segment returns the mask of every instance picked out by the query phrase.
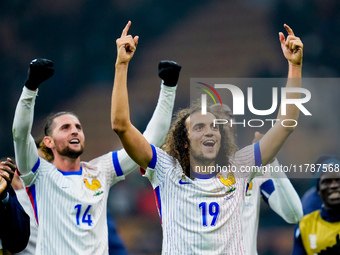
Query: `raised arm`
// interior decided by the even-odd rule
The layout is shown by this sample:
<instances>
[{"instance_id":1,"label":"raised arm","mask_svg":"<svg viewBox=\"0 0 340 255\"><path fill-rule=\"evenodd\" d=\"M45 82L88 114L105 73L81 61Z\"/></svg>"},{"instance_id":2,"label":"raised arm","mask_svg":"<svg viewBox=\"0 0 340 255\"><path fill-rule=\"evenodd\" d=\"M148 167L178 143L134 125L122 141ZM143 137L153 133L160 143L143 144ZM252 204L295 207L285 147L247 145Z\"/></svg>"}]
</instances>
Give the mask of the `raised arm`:
<instances>
[{"instance_id":1,"label":"raised arm","mask_svg":"<svg viewBox=\"0 0 340 255\"><path fill-rule=\"evenodd\" d=\"M131 25L130 20L123 30L120 38L116 39L117 49L117 57L115 67L115 73L114 84L111 103L111 122L112 128L118 135L122 143L124 148L128 154L137 164L146 169L152 158L153 154L152 149L149 143L139 131L131 124L130 119L128 98L127 85L127 79L128 65L134 54L138 43L138 36L133 37L127 34Z\"/></svg>"},{"instance_id":2,"label":"raised arm","mask_svg":"<svg viewBox=\"0 0 340 255\"><path fill-rule=\"evenodd\" d=\"M164 142L167 134L170 128L174 104L178 78L181 67L179 64L173 61L166 60L160 62L158 68L159 76L162 80L161 88L159 97L158 102L156 108L148 125L143 135L151 145L152 144L155 146L160 147ZM136 169L137 165L128 155L125 150L121 149L118 153L118 160L124 174L125 176Z\"/></svg>"},{"instance_id":3,"label":"raised arm","mask_svg":"<svg viewBox=\"0 0 340 255\"><path fill-rule=\"evenodd\" d=\"M294 131L299 114L299 109L296 105L288 104L286 107L286 115L281 115L281 107L277 118L278 120L275 124L264 136L260 141L260 148L262 161L262 165L265 165L273 159L276 155L290 134ZM303 53L303 45L300 39L294 35L293 31L286 23L284 26L288 34L287 39L282 32L279 33L279 37L283 53L288 62L289 71L288 72L288 79L286 84L286 88L301 88L302 59ZM300 93L287 93L287 99L298 99L301 97ZM280 123L285 119L285 127Z\"/></svg>"},{"instance_id":4,"label":"raised arm","mask_svg":"<svg viewBox=\"0 0 340 255\"><path fill-rule=\"evenodd\" d=\"M33 123L34 107L38 87L41 83L49 78L54 74L53 63L52 61L45 59L35 59L30 64L27 79L18 103L16 109L12 128L16 161L20 173L25 174L32 170L38 159L38 152L33 138L31 135L31 131Z\"/></svg>"},{"instance_id":5,"label":"raised arm","mask_svg":"<svg viewBox=\"0 0 340 255\"><path fill-rule=\"evenodd\" d=\"M260 187L260 191L263 198L268 204L270 208L283 218L287 223L297 223L301 219L303 215L302 204L300 198L289 179L283 171L276 157L273 162L269 162L266 167L269 169L264 175L263 181ZM263 134L256 132L252 143L255 143L261 140L263 136Z\"/></svg>"}]
</instances>

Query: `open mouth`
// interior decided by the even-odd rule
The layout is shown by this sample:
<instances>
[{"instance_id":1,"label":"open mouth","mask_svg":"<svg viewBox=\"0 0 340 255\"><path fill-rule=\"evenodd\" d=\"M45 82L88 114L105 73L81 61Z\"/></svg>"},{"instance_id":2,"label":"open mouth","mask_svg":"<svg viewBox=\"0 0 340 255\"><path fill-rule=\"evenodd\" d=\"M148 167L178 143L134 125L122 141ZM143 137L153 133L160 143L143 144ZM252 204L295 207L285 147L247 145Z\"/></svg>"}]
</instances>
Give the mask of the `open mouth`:
<instances>
[{"instance_id":1,"label":"open mouth","mask_svg":"<svg viewBox=\"0 0 340 255\"><path fill-rule=\"evenodd\" d=\"M79 139L75 138L71 140L70 139L70 144L79 144L80 143Z\"/></svg>"},{"instance_id":2,"label":"open mouth","mask_svg":"<svg viewBox=\"0 0 340 255\"><path fill-rule=\"evenodd\" d=\"M208 141L203 142L203 145L210 148L213 148L216 143L216 142L212 140L208 140Z\"/></svg>"},{"instance_id":3,"label":"open mouth","mask_svg":"<svg viewBox=\"0 0 340 255\"><path fill-rule=\"evenodd\" d=\"M340 192L338 191L334 192L333 192L329 194L328 198L331 200L339 200L340 198Z\"/></svg>"}]
</instances>

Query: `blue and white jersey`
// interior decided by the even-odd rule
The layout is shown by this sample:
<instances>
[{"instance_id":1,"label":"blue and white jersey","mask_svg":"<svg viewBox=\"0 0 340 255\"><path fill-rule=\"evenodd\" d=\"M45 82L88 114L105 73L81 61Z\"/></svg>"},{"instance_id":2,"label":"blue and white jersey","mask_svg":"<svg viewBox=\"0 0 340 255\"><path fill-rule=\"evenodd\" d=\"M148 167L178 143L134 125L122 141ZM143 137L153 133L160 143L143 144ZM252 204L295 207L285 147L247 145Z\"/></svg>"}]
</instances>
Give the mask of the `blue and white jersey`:
<instances>
[{"instance_id":1,"label":"blue and white jersey","mask_svg":"<svg viewBox=\"0 0 340 255\"><path fill-rule=\"evenodd\" d=\"M237 255L246 254L243 238L241 216L246 187L252 176L251 172L241 172L241 167L260 165L261 158L258 144L248 146L236 153L230 160L232 166L236 167L237 171L233 172L223 172L206 179L195 178L191 179L184 175L183 170L178 161L159 148L153 148L154 152L153 158L145 173L145 175L150 181L154 189L163 229L163 235L162 254L210 254L233 254Z\"/></svg>"},{"instance_id":2,"label":"blue and white jersey","mask_svg":"<svg viewBox=\"0 0 340 255\"><path fill-rule=\"evenodd\" d=\"M36 254L48 254L52 251L58 254L108 254L108 237L106 216L107 212L107 199L111 185L116 182L125 178L118 162L117 152L110 152L87 163L81 161L81 168L75 172L64 172L59 170L52 164L39 157L35 166L30 172L20 176L25 185L34 209L34 213L39 227Z\"/></svg>"},{"instance_id":3,"label":"blue and white jersey","mask_svg":"<svg viewBox=\"0 0 340 255\"><path fill-rule=\"evenodd\" d=\"M257 240L260 212L261 197L269 205L271 209L284 219L288 223L297 223L302 216L302 205L298 195L290 181L282 170L279 163L276 158L275 161L264 167L263 171L265 172L263 176L255 178L249 183L246 194L242 216L242 221L245 245L246 245L246 255L257 255Z\"/></svg>"},{"instance_id":4,"label":"blue and white jersey","mask_svg":"<svg viewBox=\"0 0 340 255\"><path fill-rule=\"evenodd\" d=\"M244 238L246 247L247 255L257 254L257 237L259 221L261 197L261 185L269 179L262 177L260 178L255 178L249 183L244 202L244 209L242 215L242 219Z\"/></svg>"}]
</instances>

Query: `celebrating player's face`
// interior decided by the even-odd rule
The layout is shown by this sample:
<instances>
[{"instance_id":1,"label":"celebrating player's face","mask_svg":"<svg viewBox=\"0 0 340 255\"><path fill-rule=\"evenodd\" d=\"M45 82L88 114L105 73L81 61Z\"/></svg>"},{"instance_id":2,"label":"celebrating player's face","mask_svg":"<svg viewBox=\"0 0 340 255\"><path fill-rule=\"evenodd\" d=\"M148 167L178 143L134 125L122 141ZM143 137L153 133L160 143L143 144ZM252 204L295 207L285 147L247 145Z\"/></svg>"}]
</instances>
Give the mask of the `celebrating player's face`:
<instances>
[{"instance_id":1,"label":"celebrating player's face","mask_svg":"<svg viewBox=\"0 0 340 255\"><path fill-rule=\"evenodd\" d=\"M193 160L200 164L205 165L210 165L215 163L215 160L219 151L221 142L221 136L218 125L214 126L213 122L215 118L214 114L208 113L205 115L201 115L200 111L192 114L187 118L186 123L187 128L190 142L190 155Z\"/></svg>"},{"instance_id":2,"label":"celebrating player's face","mask_svg":"<svg viewBox=\"0 0 340 255\"><path fill-rule=\"evenodd\" d=\"M340 209L340 173L338 172L329 172L322 174L319 181L319 194L324 204L327 208L335 208Z\"/></svg>"},{"instance_id":3,"label":"celebrating player's face","mask_svg":"<svg viewBox=\"0 0 340 255\"><path fill-rule=\"evenodd\" d=\"M67 114L58 117L54 119L53 124L53 128L52 135L54 147L55 151L61 155L66 156L71 158L75 158L79 157L82 153L84 148L84 143L85 139L82 127L77 117Z\"/></svg>"}]
</instances>

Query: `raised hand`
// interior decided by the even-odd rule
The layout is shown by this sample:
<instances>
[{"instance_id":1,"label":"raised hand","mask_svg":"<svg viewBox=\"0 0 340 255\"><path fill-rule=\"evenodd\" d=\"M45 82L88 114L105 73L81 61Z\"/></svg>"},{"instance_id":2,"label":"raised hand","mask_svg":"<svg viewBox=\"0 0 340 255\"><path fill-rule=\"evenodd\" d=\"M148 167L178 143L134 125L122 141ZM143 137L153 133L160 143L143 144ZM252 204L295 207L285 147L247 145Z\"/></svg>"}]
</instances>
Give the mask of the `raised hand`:
<instances>
[{"instance_id":1,"label":"raised hand","mask_svg":"<svg viewBox=\"0 0 340 255\"><path fill-rule=\"evenodd\" d=\"M29 89L32 90L36 90L42 82L46 81L48 79L53 76L54 72L53 62L51 60L39 58L31 61L30 66L28 70L27 78L25 82L25 86Z\"/></svg>"},{"instance_id":2,"label":"raised hand","mask_svg":"<svg viewBox=\"0 0 340 255\"><path fill-rule=\"evenodd\" d=\"M288 34L287 39L281 31L279 34L279 38L281 43L281 47L284 55L287 60L292 63L292 64L301 66L302 64L303 50L303 44L299 37L295 36L293 31L288 25L284 24L284 26Z\"/></svg>"},{"instance_id":3,"label":"raised hand","mask_svg":"<svg viewBox=\"0 0 340 255\"><path fill-rule=\"evenodd\" d=\"M10 158L7 158L7 161L4 161L0 162L0 200L2 200L6 197L7 193L7 191L9 188L11 184L14 175L15 169L16 171L16 166Z\"/></svg>"},{"instance_id":4,"label":"raised hand","mask_svg":"<svg viewBox=\"0 0 340 255\"><path fill-rule=\"evenodd\" d=\"M177 63L174 61L167 60L163 60L162 62L161 60L158 66L158 76L164 81L164 85L169 86L176 86L176 85L178 81L179 75L181 68L181 66Z\"/></svg>"},{"instance_id":5,"label":"raised hand","mask_svg":"<svg viewBox=\"0 0 340 255\"><path fill-rule=\"evenodd\" d=\"M131 25L131 21L129 21L125 27L122 32L121 37L116 40L117 48L117 57L116 64L128 63L132 58L135 52L138 42L139 37L137 36L133 37L130 35L128 35L128 32Z\"/></svg>"}]
</instances>

